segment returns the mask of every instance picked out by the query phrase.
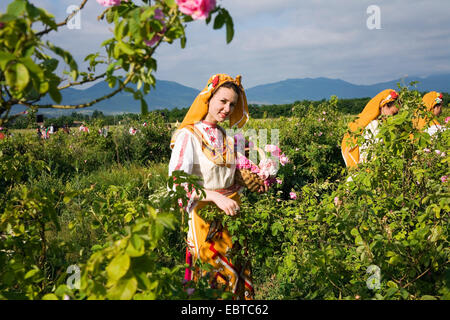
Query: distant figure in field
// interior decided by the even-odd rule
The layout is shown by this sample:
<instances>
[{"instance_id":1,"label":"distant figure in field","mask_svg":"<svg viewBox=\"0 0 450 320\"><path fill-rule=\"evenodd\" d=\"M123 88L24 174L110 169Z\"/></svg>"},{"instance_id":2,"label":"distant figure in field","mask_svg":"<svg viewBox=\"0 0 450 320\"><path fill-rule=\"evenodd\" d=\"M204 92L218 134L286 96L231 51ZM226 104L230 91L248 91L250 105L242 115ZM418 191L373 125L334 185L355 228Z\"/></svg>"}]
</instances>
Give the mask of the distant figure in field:
<instances>
[{"instance_id":1,"label":"distant figure in field","mask_svg":"<svg viewBox=\"0 0 450 320\"><path fill-rule=\"evenodd\" d=\"M81 124L79 128L79 131L82 132L89 132L89 130L87 126L84 125L86 124Z\"/></svg>"},{"instance_id":2,"label":"distant figure in field","mask_svg":"<svg viewBox=\"0 0 450 320\"><path fill-rule=\"evenodd\" d=\"M435 91L431 91L423 96L422 100L427 112L430 112L430 117L426 116L418 119L414 121L414 125L418 130L422 130L432 136L440 131L446 130L446 128L438 123L437 118L442 112L443 98L443 94Z\"/></svg>"},{"instance_id":3,"label":"distant figure in field","mask_svg":"<svg viewBox=\"0 0 450 320\"><path fill-rule=\"evenodd\" d=\"M37 136L39 140L42 139L42 133L39 127L38 127L36 131L37 135Z\"/></svg>"},{"instance_id":4,"label":"distant figure in field","mask_svg":"<svg viewBox=\"0 0 450 320\"><path fill-rule=\"evenodd\" d=\"M398 96L396 90L388 89L381 92L369 101L361 113L359 114L357 119L349 124L350 133L346 133L342 141L341 150L345 163L348 168L352 168L357 167L358 164L366 161L367 154L366 150L371 143L377 143L380 141L376 137L379 131L379 117L382 116L394 115L398 113L398 106L396 103ZM360 146L356 145L357 139L351 136L350 132L356 134L362 134L367 142Z\"/></svg>"}]
</instances>

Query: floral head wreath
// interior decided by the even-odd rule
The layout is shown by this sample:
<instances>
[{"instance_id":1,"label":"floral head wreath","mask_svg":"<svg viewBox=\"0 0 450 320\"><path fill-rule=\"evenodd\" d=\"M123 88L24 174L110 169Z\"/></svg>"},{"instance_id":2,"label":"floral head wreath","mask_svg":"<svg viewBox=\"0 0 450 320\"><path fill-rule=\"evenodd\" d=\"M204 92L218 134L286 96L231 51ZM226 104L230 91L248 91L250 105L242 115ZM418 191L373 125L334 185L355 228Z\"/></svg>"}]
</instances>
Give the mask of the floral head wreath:
<instances>
[{"instance_id":1,"label":"floral head wreath","mask_svg":"<svg viewBox=\"0 0 450 320\"><path fill-rule=\"evenodd\" d=\"M441 93L437 93L437 96L435 100L436 104L438 104L442 103L443 99L443 94Z\"/></svg>"},{"instance_id":2,"label":"floral head wreath","mask_svg":"<svg viewBox=\"0 0 450 320\"><path fill-rule=\"evenodd\" d=\"M398 97L399 96L397 92L394 90L392 90L386 98L381 101L380 106L381 107L382 107L386 104L390 102L395 101Z\"/></svg>"}]
</instances>

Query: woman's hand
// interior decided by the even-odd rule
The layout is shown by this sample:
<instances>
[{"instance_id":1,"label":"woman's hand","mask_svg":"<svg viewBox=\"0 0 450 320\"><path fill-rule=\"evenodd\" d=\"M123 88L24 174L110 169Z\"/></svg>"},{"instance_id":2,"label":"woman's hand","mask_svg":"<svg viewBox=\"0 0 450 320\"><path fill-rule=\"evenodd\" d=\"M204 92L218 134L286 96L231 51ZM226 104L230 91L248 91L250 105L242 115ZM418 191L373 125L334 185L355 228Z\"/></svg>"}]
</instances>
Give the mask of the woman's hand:
<instances>
[{"instance_id":1,"label":"woman's hand","mask_svg":"<svg viewBox=\"0 0 450 320\"><path fill-rule=\"evenodd\" d=\"M262 186L260 186L259 190L258 188L258 193L264 193L268 191L269 190L269 186L265 184Z\"/></svg>"},{"instance_id":2,"label":"woman's hand","mask_svg":"<svg viewBox=\"0 0 450 320\"><path fill-rule=\"evenodd\" d=\"M241 209L240 208L238 204L235 200L229 198L217 192L209 190L206 190L207 195L207 199L208 198L212 201L222 210L228 215L230 216L234 216L239 213L237 212Z\"/></svg>"}]
</instances>

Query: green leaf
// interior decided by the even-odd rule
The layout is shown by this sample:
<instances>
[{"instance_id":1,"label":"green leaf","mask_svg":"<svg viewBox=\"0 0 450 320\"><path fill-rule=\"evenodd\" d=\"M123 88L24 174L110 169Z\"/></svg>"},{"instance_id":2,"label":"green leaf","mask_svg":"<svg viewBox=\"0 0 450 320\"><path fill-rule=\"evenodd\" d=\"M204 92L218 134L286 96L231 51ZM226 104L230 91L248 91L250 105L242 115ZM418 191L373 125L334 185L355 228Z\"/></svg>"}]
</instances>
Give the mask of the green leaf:
<instances>
[{"instance_id":1,"label":"green leaf","mask_svg":"<svg viewBox=\"0 0 450 320\"><path fill-rule=\"evenodd\" d=\"M14 55L7 52L0 51L0 68L1 70L5 70L8 63L16 58Z\"/></svg>"},{"instance_id":2,"label":"green leaf","mask_svg":"<svg viewBox=\"0 0 450 320\"><path fill-rule=\"evenodd\" d=\"M141 237L135 234L131 237L126 251L129 256L133 257L137 257L142 256L145 252L145 247L144 242Z\"/></svg>"},{"instance_id":3,"label":"green leaf","mask_svg":"<svg viewBox=\"0 0 450 320\"><path fill-rule=\"evenodd\" d=\"M110 289L108 291L108 297L109 299L118 300L128 300L132 299L137 289L137 282L136 278L132 277L133 278L126 278L122 279L114 286Z\"/></svg>"},{"instance_id":4,"label":"green leaf","mask_svg":"<svg viewBox=\"0 0 450 320\"><path fill-rule=\"evenodd\" d=\"M42 300L59 300L57 296L55 294L51 293L47 294L42 297Z\"/></svg>"},{"instance_id":5,"label":"green leaf","mask_svg":"<svg viewBox=\"0 0 450 320\"><path fill-rule=\"evenodd\" d=\"M119 49L123 52L128 55L133 55L135 53L133 49L127 44L122 42L118 42L117 45Z\"/></svg>"},{"instance_id":6,"label":"green leaf","mask_svg":"<svg viewBox=\"0 0 450 320\"><path fill-rule=\"evenodd\" d=\"M214 21L213 28L214 29L218 29L222 28L225 23L226 19L224 15L225 14L219 13L216 17Z\"/></svg>"},{"instance_id":7,"label":"green leaf","mask_svg":"<svg viewBox=\"0 0 450 320\"><path fill-rule=\"evenodd\" d=\"M422 300L437 300L436 297L429 295L425 295L420 298Z\"/></svg>"},{"instance_id":8,"label":"green leaf","mask_svg":"<svg viewBox=\"0 0 450 320\"><path fill-rule=\"evenodd\" d=\"M62 100L62 96L60 92L57 88L56 86L52 85L49 88L49 93L51 97L55 102L59 104Z\"/></svg>"},{"instance_id":9,"label":"green leaf","mask_svg":"<svg viewBox=\"0 0 450 320\"><path fill-rule=\"evenodd\" d=\"M29 271L28 271L25 275L24 279L28 279L31 278L35 275L39 273L41 271L38 269L33 269Z\"/></svg>"},{"instance_id":10,"label":"green leaf","mask_svg":"<svg viewBox=\"0 0 450 320\"><path fill-rule=\"evenodd\" d=\"M26 1L22 0L15 0L15 1L9 4L7 8L7 14L13 15L17 17L18 17L23 14L26 8Z\"/></svg>"},{"instance_id":11,"label":"green leaf","mask_svg":"<svg viewBox=\"0 0 450 320\"><path fill-rule=\"evenodd\" d=\"M233 22L231 18L231 17L228 18L226 22L226 38L227 44L231 42L234 36L234 27Z\"/></svg>"},{"instance_id":12,"label":"green leaf","mask_svg":"<svg viewBox=\"0 0 450 320\"><path fill-rule=\"evenodd\" d=\"M123 277L127 272L129 268L130 264L130 257L126 254L120 254L113 259L106 268L106 271L108 276L110 280L116 281Z\"/></svg>"},{"instance_id":13,"label":"green leaf","mask_svg":"<svg viewBox=\"0 0 450 320\"><path fill-rule=\"evenodd\" d=\"M173 8L177 7L176 6L176 4L175 0L164 0L164 1L168 7Z\"/></svg>"},{"instance_id":14,"label":"green leaf","mask_svg":"<svg viewBox=\"0 0 450 320\"><path fill-rule=\"evenodd\" d=\"M16 63L11 66L8 67L5 73L5 76L7 84L16 91L19 91L17 92L23 91L28 84L30 80L30 77L28 69L26 68L24 64L20 63Z\"/></svg>"}]
</instances>

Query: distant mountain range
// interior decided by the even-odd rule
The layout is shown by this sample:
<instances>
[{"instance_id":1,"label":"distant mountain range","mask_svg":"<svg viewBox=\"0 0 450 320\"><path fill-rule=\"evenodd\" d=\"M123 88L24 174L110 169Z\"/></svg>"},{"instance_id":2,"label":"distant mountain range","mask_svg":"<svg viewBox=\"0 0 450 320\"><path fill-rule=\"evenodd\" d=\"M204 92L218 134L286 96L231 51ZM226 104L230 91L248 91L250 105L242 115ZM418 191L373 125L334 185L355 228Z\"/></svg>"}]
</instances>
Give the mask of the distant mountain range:
<instances>
[{"instance_id":1,"label":"distant mountain range","mask_svg":"<svg viewBox=\"0 0 450 320\"><path fill-rule=\"evenodd\" d=\"M388 88L397 89L397 83L408 84L412 81L418 81L417 87L418 91L434 91L450 92L450 74L428 76L427 78L411 77L370 85L357 85L339 79L319 78L289 79L282 81L261 85L246 89L248 103L259 104L286 104L302 100L315 100L328 99L331 95L335 95L339 98L353 98L372 97L381 91ZM156 80L156 86L145 98L150 110L181 108L189 107L198 93L198 89L191 88L172 81ZM39 113L56 116L76 112L92 112L97 109L105 114L130 113L140 113L140 101L134 100L131 93L122 92L109 99L101 102L91 107L83 109L71 110L41 109ZM69 88L62 91L63 99L61 104L77 104L87 102L113 91L104 81L83 90ZM38 104L54 103L49 97L44 97ZM18 108L12 111L23 111Z\"/></svg>"}]
</instances>

